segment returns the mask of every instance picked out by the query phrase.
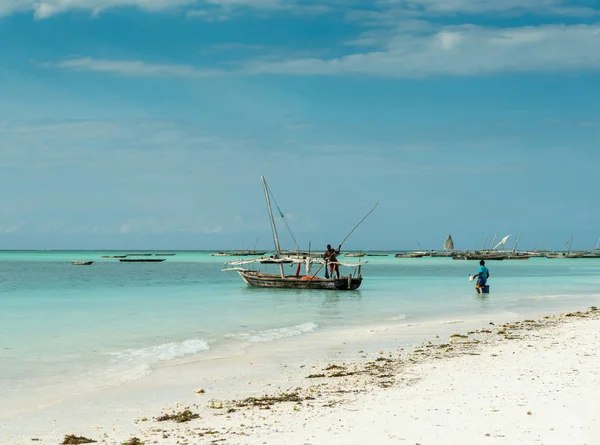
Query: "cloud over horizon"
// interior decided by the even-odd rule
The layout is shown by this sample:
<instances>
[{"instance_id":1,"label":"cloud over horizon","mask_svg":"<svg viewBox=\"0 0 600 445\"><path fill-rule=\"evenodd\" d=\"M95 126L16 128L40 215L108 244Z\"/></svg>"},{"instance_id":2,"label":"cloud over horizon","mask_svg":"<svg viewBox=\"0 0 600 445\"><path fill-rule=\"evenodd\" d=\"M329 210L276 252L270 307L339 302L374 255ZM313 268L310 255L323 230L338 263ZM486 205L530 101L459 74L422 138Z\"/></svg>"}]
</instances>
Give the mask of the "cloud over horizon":
<instances>
[{"instance_id":1,"label":"cloud over horizon","mask_svg":"<svg viewBox=\"0 0 600 445\"><path fill-rule=\"evenodd\" d=\"M336 58L302 58L275 60L260 58L241 61L239 68L209 67L197 67L190 65L148 63L140 60L101 60L88 57L68 59L56 62L46 62L43 66L79 71L91 71L126 77L198 78L231 75L242 76L267 74L296 76L311 75L332 76L353 75L414 78L442 75L458 76L503 73L585 70L595 70L600 68L600 25L545 25L514 28L496 28L471 25L448 26L431 33L416 33L400 28L379 39L372 39L369 43L377 48L367 51L358 51ZM365 46L364 40L358 50Z\"/></svg>"}]
</instances>

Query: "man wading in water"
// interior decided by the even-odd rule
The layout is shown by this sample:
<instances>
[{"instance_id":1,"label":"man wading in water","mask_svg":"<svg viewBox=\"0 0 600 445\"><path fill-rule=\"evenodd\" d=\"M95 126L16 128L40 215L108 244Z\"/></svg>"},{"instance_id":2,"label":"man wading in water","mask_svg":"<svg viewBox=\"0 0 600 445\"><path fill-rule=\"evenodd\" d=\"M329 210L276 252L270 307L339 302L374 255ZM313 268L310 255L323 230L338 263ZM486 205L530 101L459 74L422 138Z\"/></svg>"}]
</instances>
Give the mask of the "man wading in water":
<instances>
[{"instance_id":1,"label":"man wading in water","mask_svg":"<svg viewBox=\"0 0 600 445\"><path fill-rule=\"evenodd\" d=\"M481 259L480 264L478 271L478 273L473 277L477 279L476 284L476 290L478 294L485 292L485 287L487 280L490 276L488 268L485 265L485 261Z\"/></svg>"}]
</instances>

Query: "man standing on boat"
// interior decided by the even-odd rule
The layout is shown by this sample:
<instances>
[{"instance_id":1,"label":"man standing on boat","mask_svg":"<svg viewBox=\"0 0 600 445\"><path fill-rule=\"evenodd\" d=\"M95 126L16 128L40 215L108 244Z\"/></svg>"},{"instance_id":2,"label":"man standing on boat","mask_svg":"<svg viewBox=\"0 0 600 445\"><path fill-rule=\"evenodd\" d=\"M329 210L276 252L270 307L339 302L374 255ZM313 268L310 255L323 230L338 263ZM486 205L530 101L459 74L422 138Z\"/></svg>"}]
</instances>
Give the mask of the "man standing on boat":
<instances>
[{"instance_id":1,"label":"man standing on boat","mask_svg":"<svg viewBox=\"0 0 600 445\"><path fill-rule=\"evenodd\" d=\"M488 278L490 277L489 270L485 265L485 261L481 259L479 268L478 273L473 277L477 279L476 286L476 290L478 294L485 292L485 286Z\"/></svg>"},{"instance_id":2,"label":"man standing on boat","mask_svg":"<svg viewBox=\"0 0 600 445\"><path fill-rule=\"evenodd\" d=\"M330 273L332 279L334 271L335 270L337 278L340 278L339 266L336 255L340 253L340 245L337 250L333 249L328 243L327 249L324 255L326 271L326 278L328 278L327 273L327 263L329 263Z\"/></svg>"}]
</instances>

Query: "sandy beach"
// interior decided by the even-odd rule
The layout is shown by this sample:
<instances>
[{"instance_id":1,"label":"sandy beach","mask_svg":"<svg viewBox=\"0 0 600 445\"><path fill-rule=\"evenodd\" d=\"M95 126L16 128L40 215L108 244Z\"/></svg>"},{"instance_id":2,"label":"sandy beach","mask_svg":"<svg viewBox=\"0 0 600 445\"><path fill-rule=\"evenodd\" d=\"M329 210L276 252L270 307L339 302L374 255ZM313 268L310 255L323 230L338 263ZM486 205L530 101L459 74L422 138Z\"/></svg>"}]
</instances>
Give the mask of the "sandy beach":
<instances>
[{"instance_id":1,"label":"sandy beach","mask_svg":"<svg viewBox=\"0 0 600 445\"><path fill-rule=\"evenodd\" d=\"M326 351L321 356L303 357L302 350L296 351L295 361L282 361L275 354L270 361L259 362L261 351L228 359L225 368L217 356L207 364L189 363L157 370L152 377L119 387L71 398L60 403L3 416L0 439L1 444L61 443L66 435L88 438L104 444L144 443L173 444L331 444L397 443L418 444L498 443L505 444L598 444L600 427L598 423L600 382L598 342L600 330L600 311L592 308L584 312L571 312L506 323L495 321L452 325L442 334L425 336L421 345L407 348L356 350L354 354Z\"/></svg>"}]
</instances>

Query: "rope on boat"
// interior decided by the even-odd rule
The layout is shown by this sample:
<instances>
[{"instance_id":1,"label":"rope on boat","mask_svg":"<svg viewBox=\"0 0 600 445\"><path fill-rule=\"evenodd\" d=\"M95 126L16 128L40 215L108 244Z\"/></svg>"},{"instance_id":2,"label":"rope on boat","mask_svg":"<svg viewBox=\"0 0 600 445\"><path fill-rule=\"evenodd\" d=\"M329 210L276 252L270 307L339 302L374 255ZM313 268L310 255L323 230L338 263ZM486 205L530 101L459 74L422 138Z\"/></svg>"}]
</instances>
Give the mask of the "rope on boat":
<instances>
[{"instance_id":1,"label":"rope on boat","mask_svg":"<svg viewBox=\"0 0 600 445\"><path fill-rule=\"evenodd\" d=\"M293 240L297 250L300 250L299 245L287 222L284 215L279 206L270 188L267 183L267 188L269 193L275 204L280 215L283 220L286 227L289 233Z\"/></svg>"},{"instance_id":2,"label":"rope on boat","mask_svg":"<svg viewBox=\"0 0 600 445\"><path fill-rule=\"evenodd\" d=\"M341 250L342 246L345 242L351 235L362 223L375 209L378 206L379 202L377 202L373 208L359 221L350 232L343 240L340 244L337 250ZM327 264L327 261L324 261L320 268L318 270L314 275L314 276L318 275L318 274L323 267ZM308 286L312 280L309 280L304 288L308 287ZM331 256L333 255L331 253L327 259L328 261Z\"/></svg>"}]
</instances>

